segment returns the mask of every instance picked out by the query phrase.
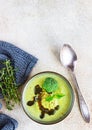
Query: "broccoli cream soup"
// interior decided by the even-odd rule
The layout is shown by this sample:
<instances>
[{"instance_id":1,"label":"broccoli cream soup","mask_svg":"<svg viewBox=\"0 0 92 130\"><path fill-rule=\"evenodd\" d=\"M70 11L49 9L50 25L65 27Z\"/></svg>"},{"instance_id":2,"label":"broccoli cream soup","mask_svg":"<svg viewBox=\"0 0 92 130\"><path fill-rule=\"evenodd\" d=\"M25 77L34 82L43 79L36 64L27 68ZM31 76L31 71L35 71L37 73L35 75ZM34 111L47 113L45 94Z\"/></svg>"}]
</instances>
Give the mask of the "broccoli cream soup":
<instances>
[{"instance_id":1,"label":"broccoli cream soup","mask_svg":"<svg viewBox=\"0 0 92 130\"><path fill-rule=\"evenodd\" d=\"M35 121L39 123L46 124L51 124L56 123L64 119L70 112L72 108L73 104L74 97L73 92L73 91L69 82L61 75L57 73L53 72L44 72L37 74L31 78L31 79L27 84L24 89L22 97L22 102L24 110L29 117Z\"/></svg>"}]
</instances>

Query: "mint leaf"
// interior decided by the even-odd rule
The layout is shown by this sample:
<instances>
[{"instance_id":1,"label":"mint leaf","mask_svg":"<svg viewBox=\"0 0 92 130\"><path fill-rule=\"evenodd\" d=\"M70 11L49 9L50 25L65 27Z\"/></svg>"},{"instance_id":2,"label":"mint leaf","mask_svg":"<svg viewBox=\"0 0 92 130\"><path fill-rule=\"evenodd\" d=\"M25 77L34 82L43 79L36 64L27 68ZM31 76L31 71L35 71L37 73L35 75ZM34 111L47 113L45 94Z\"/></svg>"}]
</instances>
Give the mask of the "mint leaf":
<instances>
[{"instance_id":1,"label":"mint leaf","mask_svg":"<svg viewBox=\"0 0 92 130\"><path fill-rule=\"evenodd\" d=\"M54 96L58 99L59 99L64 96L66 95L63 94L57 94Z\"/></svg>"},{"instance_id":2,"label":"mint leaf","mask_svg":"<svg viewBox=\"0 0 92 130\"><path fill-rule=\"evenodd\" d=\"M65 96L64 94L56 94L46 97L46 101L50 102L51 101L56 98L57 99L59 99Z\"/></svg>"},{"instance_id":3,"label":"mint leaf","mask_svg":"<svg viewBox=\"0 0 92 130\"><path fill-rule=\"evenodd\" d=\"M50 101L49 102L53 100L54 96L55 95L46 97L46 101Z\"/></svg>"}]
</instances>

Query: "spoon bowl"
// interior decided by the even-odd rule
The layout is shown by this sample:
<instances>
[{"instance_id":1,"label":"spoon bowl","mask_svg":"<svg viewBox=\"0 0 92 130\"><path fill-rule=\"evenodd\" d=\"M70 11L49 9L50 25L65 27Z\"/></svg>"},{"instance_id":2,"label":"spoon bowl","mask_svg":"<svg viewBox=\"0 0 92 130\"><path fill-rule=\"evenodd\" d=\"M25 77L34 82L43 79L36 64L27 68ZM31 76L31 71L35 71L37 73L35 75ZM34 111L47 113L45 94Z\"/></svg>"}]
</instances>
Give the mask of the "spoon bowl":
<instances>
[{"instance_id":1,"label":"spoon bowl","mask_svg":"<svg viewBox=\"0 0 92 130\"><path fill-rule=\"evenodd\" d=\"M69 68L74 71L75 64L77 60L77 56L75 52L71 47L70 45L66 44L64 44L63 47L60 52L60 59L64 67Z\"/></svg>"}]
</instances>

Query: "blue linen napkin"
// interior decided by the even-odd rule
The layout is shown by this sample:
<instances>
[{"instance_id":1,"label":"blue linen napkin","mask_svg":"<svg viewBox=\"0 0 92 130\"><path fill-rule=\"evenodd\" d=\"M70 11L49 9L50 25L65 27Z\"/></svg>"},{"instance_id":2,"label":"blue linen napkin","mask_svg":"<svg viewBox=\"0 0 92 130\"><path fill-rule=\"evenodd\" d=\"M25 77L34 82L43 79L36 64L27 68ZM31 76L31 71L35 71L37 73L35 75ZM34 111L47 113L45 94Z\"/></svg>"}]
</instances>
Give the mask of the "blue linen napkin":
<instances>
[{"instance_id":1,"label":"blue linen napkin","mask_svg":"<svg viewBox=\"0 0 92 130\"><path fill-rule=\"evenodd\" d=\"M37 62L38 59L32 55L27 53L28 52L26 52L15 46L10 43L4 41L0 41L0 61L5 61L6 59L10 60L12 65L13 65L14 69L15 69L19 70L15 72L15 77L17 85L21 85L25 82L29 75L29 74L32 70L32 69ZM16 130L14 129L18 126L18 122L14 119L5 114L0 113L0 130ZM3 97L1 90L0 91L0 98L4 98ZM1 63L0 65L0 70L3 67ZM2 106L0 102L0 104L0 109Z\"/></svg>"},{"instance_id":2,"label":"blue linen napkin","mask_svg":"<svg viewBox=\"0 0 92 130\"><path fill-rule=\"evenodd\" d=\"M0 102L0 110L2 108L2 104Z\"/></svg>"},{"instance_id":3,"label":"blue linen napkin","mask_svg":"<svg viewBox=\"0 0 92 130\"><path fill-rule=\"evenodd\" d=\"M0 61L6 61L4 60L8 59L10 60L12 65L13 65L14 69L17 69L16 73L15 71L15 76L16 82L18 86L23 84L26 80L28 78L29 74L36 63L38 59L32 55L27 53L28 52L26 52L15 46L9 43L4 41L0 41ZM0 90L0 98L2 98L2 94ZM0 69L2 68L2 64L0 64Z\"/></svg>"},{"instance_id":4,"label":"blue linen napkin","mask_svg":"<svg viewBox=\"0 0 92 130\"><path fill-rule=\"evenodd\" d=\"M0 113L0 130L15 130L17 128L18 124L18 122L14 119L5 114Z\"/></svg>"}]
</instances>

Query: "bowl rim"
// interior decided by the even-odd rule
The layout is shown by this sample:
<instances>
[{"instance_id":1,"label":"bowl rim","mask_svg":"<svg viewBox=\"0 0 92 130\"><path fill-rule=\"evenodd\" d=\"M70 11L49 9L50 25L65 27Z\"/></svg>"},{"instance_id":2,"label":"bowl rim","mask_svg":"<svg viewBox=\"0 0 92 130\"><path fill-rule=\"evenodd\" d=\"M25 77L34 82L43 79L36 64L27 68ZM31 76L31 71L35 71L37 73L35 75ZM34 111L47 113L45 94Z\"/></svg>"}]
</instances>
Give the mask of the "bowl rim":
<instances>
[{"instance_id":1,"label":"bowl rim","mask_svg":"<svg viewBox=\"0 0 92 130\"><path fill-rule=\"evenodd\" d=\"M32 76L31 77L27 82L23 89L22 93L21 100L22 107L25 113L29 118L37 123L44 125L50 125L58 123L63 120L71 113L74 103L75 98L74 93L74 91L71 84L66 77L59 73L54 71L43 71L39 72L35 74ZM70 106L68 110L63 116L63 117L58 119L54 121L50 121L46 122L44 121L42 122L34 119L30 116L29 115L26 111L23 105L23 94L24 90L30 81L31 80L36 76L40 74L44 74L45 73L50 73L55 74L61 77L65 80L65 83L66 81L68 85L69 84L68 86L70 90L71 94L71 98L72 96L71 101L71 102Z\"/></svg>"}]
</instances>

